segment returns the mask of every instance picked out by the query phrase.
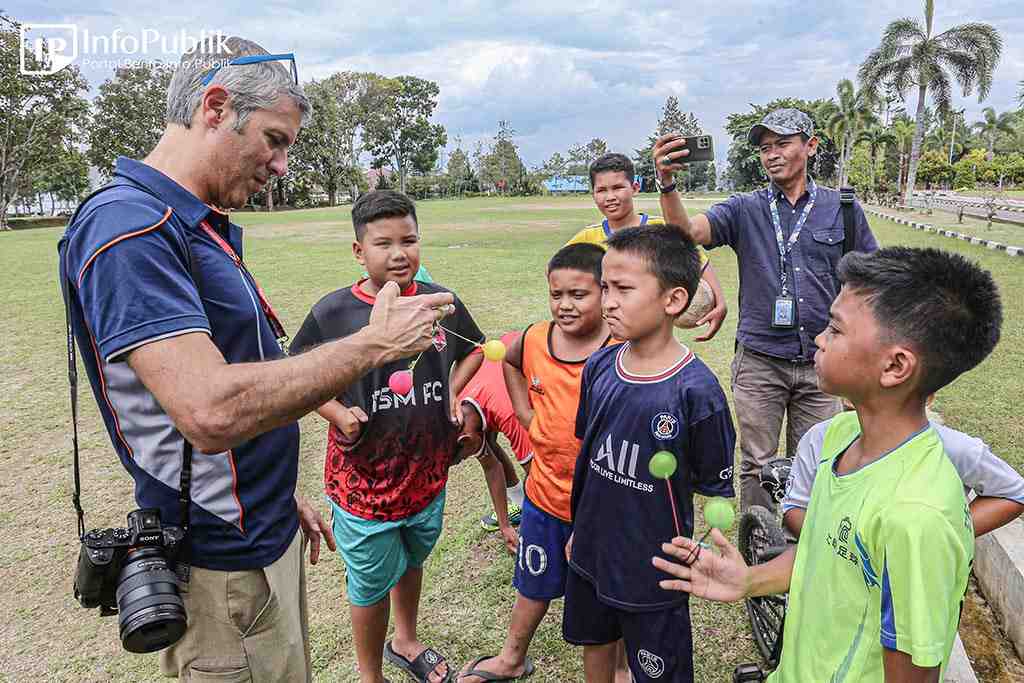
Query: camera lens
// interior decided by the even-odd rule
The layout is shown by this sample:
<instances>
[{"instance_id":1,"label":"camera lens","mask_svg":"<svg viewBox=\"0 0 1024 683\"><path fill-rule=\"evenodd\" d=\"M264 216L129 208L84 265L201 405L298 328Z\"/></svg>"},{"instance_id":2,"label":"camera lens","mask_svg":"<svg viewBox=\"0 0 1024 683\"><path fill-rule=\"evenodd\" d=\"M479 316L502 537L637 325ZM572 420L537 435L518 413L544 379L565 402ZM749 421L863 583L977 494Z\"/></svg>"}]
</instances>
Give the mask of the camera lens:
<instances>
[{"instance_id":1,"label":"camera lens","mask_svg":"<svg viewBox=\"0 0 1024 683\"><path fill-rule=\"evenodd\" d=\"M169 564L162 548L146 547L130 551L126 557L119 575L116 592L121 640L126 650L137 654L157 651L177 642L185 632L187 620L184 604L179 594L176 577Z\"/></svg>"}]
</instances>

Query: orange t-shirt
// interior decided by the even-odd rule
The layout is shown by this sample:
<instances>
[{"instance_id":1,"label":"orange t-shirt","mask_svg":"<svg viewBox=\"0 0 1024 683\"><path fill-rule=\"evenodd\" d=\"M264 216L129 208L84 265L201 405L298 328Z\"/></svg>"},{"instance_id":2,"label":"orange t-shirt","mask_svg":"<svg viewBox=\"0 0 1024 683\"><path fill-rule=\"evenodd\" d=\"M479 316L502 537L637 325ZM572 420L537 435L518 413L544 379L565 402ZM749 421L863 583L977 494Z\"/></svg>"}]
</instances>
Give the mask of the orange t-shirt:
<instances>
[{"instance_id":1,"label":"orange t-shirt","mask_svg":"<svg viewBox=\"0 0 1024 683\"><path fill-rule=\"evenodd\" d=\"M554 356L551 346L551 337L555 323L550 321L529 326L522 338L522 369L529 385L529 399L535 415L528 430L535 457L526 481L526 494L532 503L546 512L567 522L571 521L571 494L574 470L581 443L575 436L575 424L580 394L582 372L586 361L563 361ZM610 336L602 346L606 346L612 341Z\"/></svg>"}]
</instances>

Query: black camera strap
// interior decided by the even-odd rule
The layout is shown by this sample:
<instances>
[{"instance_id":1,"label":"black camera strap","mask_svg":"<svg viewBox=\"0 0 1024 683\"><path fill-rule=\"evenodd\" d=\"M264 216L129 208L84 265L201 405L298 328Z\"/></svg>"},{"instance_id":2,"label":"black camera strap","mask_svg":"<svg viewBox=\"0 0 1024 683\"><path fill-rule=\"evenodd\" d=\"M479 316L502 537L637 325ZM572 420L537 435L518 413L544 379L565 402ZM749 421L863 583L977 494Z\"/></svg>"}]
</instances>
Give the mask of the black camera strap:
<instances>
[{"instance_id":1,"label":"black camera strap","mask_svg":"<svg viewBox=\"0 0 1024 683\"><path fill-rule=\"evenodd\" d=\"M76 347L74 335L68 262L69 236L64 236L58 248L61 265L60 285L65 306L67 338L68 374L72 423L73 477L74 489L72 500L76 512L79 538L83 538L86 532L85 515L81 502L80 456L78 434L78 381ZM179 491L179 501L181 508L181 518L180 525L185 534L184 557L188 557L189 540L187 535L190 525L190 493L193 446L182 434L183 454ZM81 202L67 225L73 224L80 210L90 200L102 192L117 185L109 184L94 192Z\"/></svg>"},{"instance_id":2,"label":"black camera strap","mask_svg":"<svg viewBox=\"0 0 1024 683\"><path fill-rule=\"evenodd\" d=\"M66 253L67 247L66 242L64 249L65 253L61 254L63 265L60 281L65 307L67 331L68 377L70 389L70 402L73 428L72 437L74 492L72 496L72 501L76 512L79 538L84 537L85 533L84 511L81 505L80 460L78 437L77 412L77 369L76 352L73 332L71 306L67 278L67 260Z\"/></svg>"}]
</instances>

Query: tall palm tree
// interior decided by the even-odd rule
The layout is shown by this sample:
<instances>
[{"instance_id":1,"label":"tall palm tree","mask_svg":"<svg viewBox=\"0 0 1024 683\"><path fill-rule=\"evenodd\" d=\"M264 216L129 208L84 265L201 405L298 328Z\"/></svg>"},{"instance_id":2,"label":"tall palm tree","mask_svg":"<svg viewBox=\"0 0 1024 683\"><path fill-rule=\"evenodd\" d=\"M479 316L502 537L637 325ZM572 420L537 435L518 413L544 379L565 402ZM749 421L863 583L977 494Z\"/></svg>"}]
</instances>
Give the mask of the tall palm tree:
<instances>
[{"instance_id":1,"label":"tall palm tree","mask_svg":"<svg viewBox=\"0 0 1024 683\"><path fill-rule=\"evenodd\" d=\"M1018 83L1019 90L1017 97L1019 105L1020 103L1021 110L1024 110L1024 79Z\"/></svg>"},{"instance_id":2,"label":"tall palm tree","mask_svg":"<svg viewBox=\"0 0 1024 683\"><path fill-rule=\"evenodd\" d=\"M873 111L875 101L861 92L855 92L853 83L848 79L842 79L837 85L837 106L826 124L827 131L836 143L840 151L839 172L839 184L846 187L848 176L848 165L856 137L862 128L877 121Z\"/></svg>"},{"instance_id":3,"label":"tall palm tree","mask_svg":"<svg viewBox=\"0 0 1024 683\"><path fill-rule=\"evenodd\" d=\"M987 157L990 161L994 156L994 147L997 134L1001 132L1011 135L1015 133L1013 126L1016 116L1011 112L1004 112L997 115L993 107L985 107L983 111L983 120L975 122L971 128L984 137L987 143Z\"/></svg>"},{"instance_id":4,"label":"tall palm tree","mask_svg":"<svg viewBox=\"0 0 1024 683\"><path fill-rule=\"evenodd\" d=\"M899 173L897 188L900 193L903 189L904 173L908 162L915 131L915 125L913 120L906 116L895 118L890 128L897 141L897 146L900 154Z\"/></svg>"},{"instance_id":5,"label":"tall palm tree","mask_svg":"<svg viewBox=\"0 0 1024 683\"><path fill-rule=\"evenodd\" d=\"M926 99L929 94L939 110L949 112L952 89L950 72L966 97L976 86L979 100L983 101L991 89L994 70L1001 56L1002 39L998 31L989 24L975 22L958 25L940 33L933 33L934 0L925 0L924 24L913 18L902 18L891 22L885 30L878 48L871 52L859 68L858 76L863 88L876 92L890 81L901 94L914 85L918 91L915 134L912 146L905 201L911 202L921 151L921 143L924 133L923 118Z\"/></svg>"},{"instance_id":6,"label":"tall palm tree","mask_svg":"<svg viewBox=\"0 0 1024 683\"><path fill-rule=\"evenodd\" d=\"M870 190L872 194L876 191L876 174L878 150L883 149L888 145L893 145L897 144L897 137L891 132L876 123L860 131L855 140L855 145L863 142L869 145L870 158L871 162L870 183Z\"/></svg>"}]
</instances>

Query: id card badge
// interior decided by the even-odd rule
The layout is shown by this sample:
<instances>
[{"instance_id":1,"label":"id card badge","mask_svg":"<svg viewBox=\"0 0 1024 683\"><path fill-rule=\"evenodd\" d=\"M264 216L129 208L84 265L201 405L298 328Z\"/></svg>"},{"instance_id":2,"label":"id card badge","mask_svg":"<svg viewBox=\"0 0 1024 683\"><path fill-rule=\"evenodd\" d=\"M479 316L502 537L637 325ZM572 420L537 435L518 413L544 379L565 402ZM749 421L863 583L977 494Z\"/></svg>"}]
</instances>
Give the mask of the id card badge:
<instances>
[{"instance_id":1,"label":"id card badge","mask_svg":"<svg viewBox=\"0 0 1024 683\"><path fill-rule=\"evenodd\" d=\"M790 329L794 328L796 324L795 307L795 302L793 298L785 296L775 298L772 311L771 327L778 329Z\"/></svg>"}]
</instances>

